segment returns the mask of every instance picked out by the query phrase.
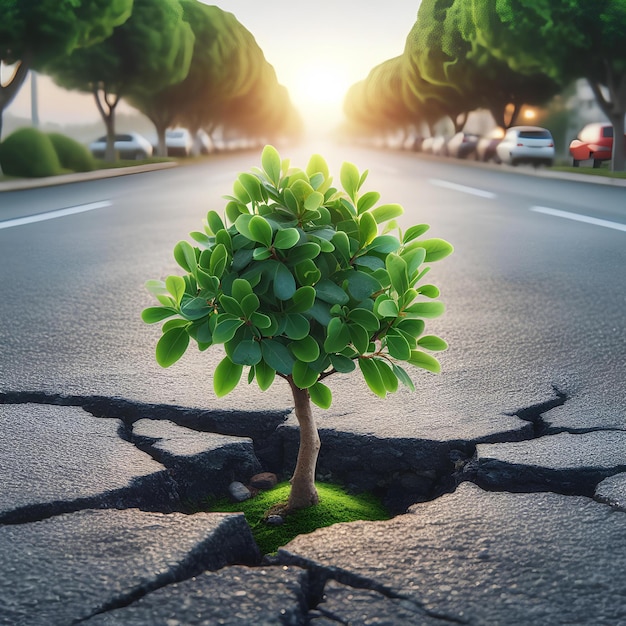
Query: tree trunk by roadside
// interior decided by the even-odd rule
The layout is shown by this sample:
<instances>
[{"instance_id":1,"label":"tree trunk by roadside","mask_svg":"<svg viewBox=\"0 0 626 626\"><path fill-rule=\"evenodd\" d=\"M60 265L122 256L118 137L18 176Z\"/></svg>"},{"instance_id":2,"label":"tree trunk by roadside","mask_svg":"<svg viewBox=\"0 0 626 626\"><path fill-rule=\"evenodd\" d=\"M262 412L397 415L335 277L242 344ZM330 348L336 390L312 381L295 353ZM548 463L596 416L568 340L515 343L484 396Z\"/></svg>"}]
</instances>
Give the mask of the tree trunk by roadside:
<instances>
[{"instance_id":1,"label":"tree trunk by roadside","mask_svg":"<svg viewBox=\"0 0 626 626\"><path fill-rule=\"evenodd\" d=\"M287 507L291 510L306 508L318 503L319 499L315 484L315 473L318 456L321 444L314 417L308 390L297 388L290 375L287 379L290 385L295 404L295 413L299 425L300 441L296 467L291 482L291 489Z\"/></svg>"},{"instance_id":2,"label":"tree trunk by roadside","mask_svg":"<svg viewBox=\"0 0 626 626\"><path fill-rule=\"evenodd\" d=\"M120 98L119 94L112 95L107 93L106 89L95 84L92 91L98 110L105 125L106 129L107 140L104 161L111 162L115 161L116 157L114 146L115 138L115 115L116 107L119 102Z\"/></svg>"}]
</instances>

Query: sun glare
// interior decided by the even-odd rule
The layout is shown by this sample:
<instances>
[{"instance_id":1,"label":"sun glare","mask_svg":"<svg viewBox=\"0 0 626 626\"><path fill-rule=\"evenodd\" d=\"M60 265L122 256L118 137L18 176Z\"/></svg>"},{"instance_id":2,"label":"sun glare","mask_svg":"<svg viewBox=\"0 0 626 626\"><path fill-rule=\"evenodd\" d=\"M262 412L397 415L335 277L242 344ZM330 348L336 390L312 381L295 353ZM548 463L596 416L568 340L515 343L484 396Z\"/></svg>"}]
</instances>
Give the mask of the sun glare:
<instances>
[{"instance_id":1,"label":"sun glare","mask_svg":"<svg viewBox=\"0 0 626 626\"><path fill-rule=\"evenodd\" d=\"M302 105L327 105L340 108L346 92L351 85L346 70L330 62L320 62L313 64L300 66L294 78L294 83L292 89L292 95L295 102Z\"/></svg>"}]
</instances>

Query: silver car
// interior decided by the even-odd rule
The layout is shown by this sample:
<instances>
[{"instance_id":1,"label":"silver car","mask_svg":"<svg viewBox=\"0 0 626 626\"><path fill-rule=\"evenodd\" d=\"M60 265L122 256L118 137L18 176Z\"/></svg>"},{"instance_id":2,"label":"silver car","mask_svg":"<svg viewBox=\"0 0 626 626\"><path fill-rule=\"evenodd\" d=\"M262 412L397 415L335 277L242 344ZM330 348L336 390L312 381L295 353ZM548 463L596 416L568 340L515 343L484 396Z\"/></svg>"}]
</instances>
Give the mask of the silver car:
<instances>
[{"instance_id":1,"label":"silver car","mask_svg":"<svg viewBox=\"0 0 626 626\"><path fill-rule=\"evenodd\" d=\"M554 140L549 130L541 127L533 126L516 126L508 129L496 149L497 155L502 162L512 165L516 165L520 163L530 163L536 166L543 164L549 166L553 164L555 156L555 149Z\"/></svg>"},{"instance_id":2,"label":"silver car","mask_svg":"<svg viewBox=\"0 0 626 626\"><path fill-rule=\"evenodd\" d=\"M122 134L115 134L114 149L117 158L124 159L145 159L153 156L153 148L149 141L139 134L134 132ZM106 135L90 143L89 148L93 156L97 158L104 158L106 147Z\"/></svg>"}]
</instances>

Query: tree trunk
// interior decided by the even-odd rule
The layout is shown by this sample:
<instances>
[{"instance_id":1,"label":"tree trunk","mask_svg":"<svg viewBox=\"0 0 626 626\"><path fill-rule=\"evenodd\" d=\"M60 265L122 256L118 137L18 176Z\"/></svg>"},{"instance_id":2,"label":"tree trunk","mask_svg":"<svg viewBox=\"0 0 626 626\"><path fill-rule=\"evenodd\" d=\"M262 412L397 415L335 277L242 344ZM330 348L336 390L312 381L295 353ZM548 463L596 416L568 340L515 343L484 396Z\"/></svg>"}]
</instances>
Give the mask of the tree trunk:
<instances>
[{"instance_id":1,"label":"tree trunk","mask_svg":"<svg viewBox=\"0 0 626 626\"><path fill-rule=\"evenodd\" d=\"M11 78L8 83L4 84L1 75L2 64L0 61L0 140L2 137L2 124L4 112L20 90L27 76L29 69L29 62L25 59L17 62Z\"/></svg>"},{"instance_id":2,"label":"tree trunk","mask_svg":"<svg viewBox=\"0 0 626 626\"><path fill-rule=\"evenodd\" d=\"M296 387L290 375L287 379L291 388L295 404L295 411L299 426L300 436L300 441L296 467L291 482L291 489L288 504L288 509L303 509L318 503L319 499L315 484L315 473L320 444L319 436L313 414L308 390Z\"/></svg>"}]
</instances>

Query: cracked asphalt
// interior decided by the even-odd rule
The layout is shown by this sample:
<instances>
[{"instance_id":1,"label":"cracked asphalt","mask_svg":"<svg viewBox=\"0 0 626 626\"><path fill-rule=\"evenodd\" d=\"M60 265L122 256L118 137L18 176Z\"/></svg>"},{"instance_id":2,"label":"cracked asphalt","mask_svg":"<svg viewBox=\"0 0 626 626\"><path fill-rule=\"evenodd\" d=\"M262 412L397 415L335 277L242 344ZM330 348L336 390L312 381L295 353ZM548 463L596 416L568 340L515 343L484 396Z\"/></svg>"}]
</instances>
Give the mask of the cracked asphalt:
<instances>
[{"instance_id":1,"label":"cracked asphalt","mask_svg":"<svg viewBox=\"0 0 626 626\"><path fill-rule=\"evenodd\" d=\"M251 155L226 157L207 171L194 167L86 183L0 194L0 207L14 206L23 211L110 197L112 208L75 219L0 231L3 289L9 296L0 304L2 352L0 363L0 537L0 625L138 624L476 624L543 624L626 625L626 460L624 276L607 268L625 266L623 238L568 224L553 230L522 212L531 190L587 204L591 195L587 185L560 192L548 177L501 173L492 188L507 201L495 206L427 186L430 162L392 154L382 157L375 185L408 207L417 187L434 235L452 240L457 250L447 265L433 270L449 310L430 327L452 346L442 357L443 376L415 375L417 392L402 391L384 401L372 396L355 376L333 376L334 407L318 416L322 444L319 477L380 493L394 514L392 521L336 525L296 539L273 556L262 558L242 515L190 513L190 506L207 495L222 494L230 480L245 480L260 468L290 474L298 438L288 390L276 384L267 395L249 387L218 402L211 395L206 355L196 354L163 372L152 362L156 333L142 325L137 314L149 301L142 282L175 268L162 254L194 227L209 202L225 192L219 181L250 166ZM466 184L492 184L488 169L440 170Z\"/></svg>"}]
</instances>

